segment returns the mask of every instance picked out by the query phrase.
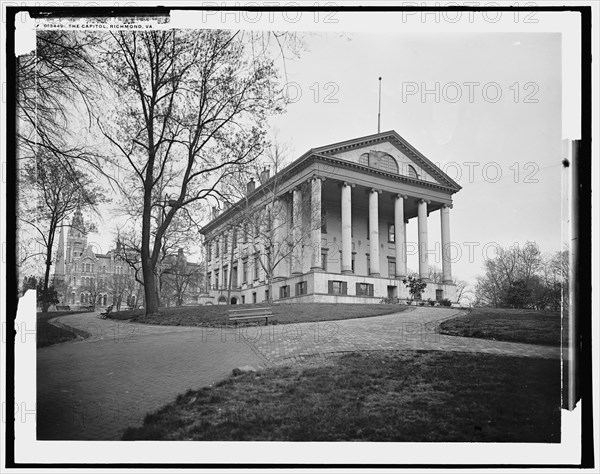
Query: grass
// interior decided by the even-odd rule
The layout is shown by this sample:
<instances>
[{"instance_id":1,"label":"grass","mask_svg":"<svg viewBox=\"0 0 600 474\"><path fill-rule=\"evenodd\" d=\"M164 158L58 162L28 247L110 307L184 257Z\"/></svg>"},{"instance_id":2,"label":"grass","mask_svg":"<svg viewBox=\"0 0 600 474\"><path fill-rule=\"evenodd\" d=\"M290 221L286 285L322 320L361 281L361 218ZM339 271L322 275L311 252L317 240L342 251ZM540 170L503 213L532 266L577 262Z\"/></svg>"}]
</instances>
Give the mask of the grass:
<instances>
[{"instance_id":1,"label":"grass","mask_svg":"<svg viewBox=\"0 0 600 474\"><path fill-rule=\"evenodd\" d=\"M55 344L69 341L81 337L88 336L85 332L68 327L58 327L49 323L49 320L56 317L71 314L75 314L71 311L58 311L56 312L42 313L38 311L36 322L36 348L44 347Z\"/></svg>"},{"instance_id":2,"label":"grass","mask_svg":"<svg viewBox=\"0 0 600 474\"><path fill-rule=\"evenodd\" d=\"M561 316L559 311L547 311L489 308L476 308L465 316L460 317L443 322L440 327L440 332L444 334L469 337L552 346L560 346L561 338Z\"/></svg>"},{"instance_id":3,"label":"grass","mask_svg":"<svg viewBox=\"0 0 600 474\"><path fill-rule=\"evenodd\" d=\"M511 357L474 353L409 351L358 353L309 359L299 364L232 376L216 385L180 395L176 401L146 416L142 427L128 427L123 436L124 440L226 440L327 441L395 441L418 442L447 441L474 442L560 442L560 361Z\"/></svg>"},{"instance_id":4,"label":"grass","mask_svg":"<svg viewBox=\"0 0 600 474\"><path fill-rule=\"evenodd\" d=\"M306 322L316 322L366 317L382 315L400 312L406 310L408 306L400 305L370 304L344 304L306 303L304 304L279 304L270 306L275 316L269 319L269 324L288 324ZM207 327L234 324L229 322L228 310L237 308L266 307L268 304L258 305L230 306L226 305L191 306L162 308L159 316L145 316L145 309L124 311L111 313L110 318L119 320L130 319L139 323L179 326L202 326ZM239 323L259 325L264 324L264 320L255 320L251 322Z\"/></svg>"}]
</instances>

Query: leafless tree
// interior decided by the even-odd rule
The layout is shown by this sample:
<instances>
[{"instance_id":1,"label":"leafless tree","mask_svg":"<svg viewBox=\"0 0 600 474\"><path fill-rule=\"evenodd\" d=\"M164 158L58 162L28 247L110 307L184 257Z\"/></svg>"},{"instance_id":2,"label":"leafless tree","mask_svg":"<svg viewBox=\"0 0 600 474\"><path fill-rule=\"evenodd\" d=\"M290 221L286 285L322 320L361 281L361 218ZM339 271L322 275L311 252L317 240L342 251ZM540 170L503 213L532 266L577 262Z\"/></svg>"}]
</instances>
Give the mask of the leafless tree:
<instances>
[{"instance_id":1,"label":"leafless tree","mask_svg":"<svg viewBox=\"0 0 600 474\"><path fill-rule=\"evenodd\" d=\"M28 187L30 198L22 203L18 218L23 225L32 230L35 235L34 239L44 255L44 268L43 287L44 295L48 290L55 246L56 233L60 226L65 224L67 217L77 209L93 208L104 199L100 188L94 184L88 176L81 172L76 170L77 180L72 180L72 174L65 174L59 163L52 160L45 160L46 154L41 154L29 162L24 167L23 181ZM48 310L48 304L42 304L43 313Z\"/></svg>"},{"instance_id":2,"label":"leafless tree","mask_svg":"<svg viewBox=\"0 0 600 474\"><path fill-rule=\"evenodd\" d=\"M233 268L233 250L236 245L242 246L241 250L245 249L246 257L256 259L265 276L265 281L269 290L269 303L273 300L273 283L278 267L298 265L302 264L302 249L311 250L310 245L305 245L314 229L321 228L323 217L319 210L312 205L312 198L309 188L309 184L305 184L302 194L303 200L300 206L292 209L291 196L283 194L282 186L284 178L280 172L285 166L287 159L285 146L275 141L252 169L236 174L236 180L231 184L229 196L240 199L235 205L241 209L225 231L224 236L227 248L231 249L229 266ZM249 195L240 191L245 190L248 178L256 179L260 185L250 201ZM231 302L230 293L233 286L233 272L229 272L228 293L227 301Z\"/></svg>"},{"instance_id":3,"label":"leafless tree","mask_svg":"<svg viewBox=\"0 0 600 474\"><path fill-rule=\"evenodd\" d=\"M240 32L207 29L189 31L113 32L107 38L103 56L106 75L113 86L116 100L98 122L101 132L113 146L117 157L126 163L123 186L132 205L141 207L141 261L147 314L159 313L159 296L156 283L156 267L159 260L164 235L177 214L187 207L212 197L219 198L221 181L238 167L251 163L262 151L267 116L282 111L282 102L270 93L275 89L276 68L267 55L253 56L248 48L256 44ZM153 228L153 213L158 209L164 213L164 219Z\"/></svg>"}]
</instances>

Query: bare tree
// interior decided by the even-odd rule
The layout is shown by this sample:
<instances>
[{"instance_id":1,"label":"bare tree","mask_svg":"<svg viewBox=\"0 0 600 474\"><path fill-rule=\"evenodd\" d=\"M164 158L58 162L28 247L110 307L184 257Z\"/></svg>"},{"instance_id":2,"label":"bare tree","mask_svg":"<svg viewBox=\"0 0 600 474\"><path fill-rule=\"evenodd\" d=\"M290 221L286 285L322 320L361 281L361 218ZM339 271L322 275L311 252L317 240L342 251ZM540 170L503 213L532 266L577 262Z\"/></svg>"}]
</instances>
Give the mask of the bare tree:
<instances>
[{"instance_id":1,"label":"bare tree","mask_svg":"<svg viewBox=\"0 0 600 474\"><path fill-rule=\"evenodd\" d=\"M124 185L127 200L141 209L141 261L147 314L159 313L159 296L156 283L156 268L163 243L163 236L177 214L190 205L222 196L219 190L220 182L237 167L251 163L260 154L264 141L264 131L267 117L282 110L282 103L271 94L277 74L272 61L266 56L252 56L247 48L253 44L242 33L220 30L111 32L103 55L106 74L115 90L114 108L97 121L101 131L113 146L118 157L127 164ZM165 217L153 227L153 214L158 209Z\"/></svg>"},{"instance_id":2,"label":"bare tree","mask_svg":"<svg viewBox=\"0 0 600 474\"><path fill-rule=\"evenodd\" d=\"M242 209L230 223L224 234L227 246L231 249L230 256L230 268L233 267L234 245L245 245L248 258L252 256L257 261L265 276L265 281L269 290L269 302L273 301L273 282L277 277L278 267L302 265L302 248L311 251L310 245L305 245L313 230L321 228L324 217L316 207L312 205L312 197L307 185L303 191L303 200L299 207L294 207L290 201L290 195L284 195L282 187L284 179L280 172L287 162L286 147L276 141L268 148L260 161L252 169L236 174L237 182L231 184L230 196L242 198L236 205ZM248 193L241 194L239 190L245 189L247 178L256 178L261 185L250 202ZM233 285L233 271L229 275L227 302L230 302L230 292Z\"/></svg>"},{"instance_id":3,"label":"bare tree","mask_svg":"<svg viewBox=\"0 0 600 474\"><path fill-rule=\"evenodd\" d=\"M33 230L36 236L35 240L44 255L44 265L43 290L45 294L48 290L55 246L56 231L76 209L93 209L100 202L104 200L101 189L92 183L90 177L79 171L73 171L77 176L77 180L73 180L71 175L65 174L60 164L52 160L45 160L45 154L41 154L34 160L27 163L24 170L24 182L29 188L31 198L23 203L19 218L20 222ZM49 304L42 304L42 311L47 312Z\"/></svg>"},{"instance_id":4,"label":"bare tree","mask_svg":"<svg viewBox=\"0 0 600 474\"><path fill-rule=\"evenodd\" d=\"M457 277L453 277L452 283L455 287L456 297L456 302L460 302L460 301L464 294L468 292L469 283L463 280L458 279ZM429 265L429 278L431 282L440 284L444 281L443 277L443 273L441 269L434 265Z\"/></svg>"},{"instance_id":5,"label":"bare tree","mask_svg":"<svg viewBox=\"0 0 600 474\"><path fill-rule=\"evenodd\" d=\"M514 307L519 308L526 307L542 309L546 308L559 309L560 302L561 287L564 282L564 276L562 272L562 253L548 256L543 256L535 243L527 242L521 248L518 244L508 248L499 248L496 257L484 260L485 274L478 277L477 285L475 291L477 304L498 307Z\"/></svg>"},{"instance_id":6,"label":"bare tree","mask_svg":"<svg viewBox=\"0 0 600 474\"><path fill-rule=\"evenodd\" d=\"M18 143L21 158L32 158L42 152L47 160L51 160L76 182L79 178L77 171L78 166L83 165L104 175L106 157L101 155L82 140L81 125L81 118L87 116L89 125L98 94L100 78L97 71L94 51L100 40L98 35L82 31L41 30L36 32L36 49L33 53L20 56L17 62L17 91Z\"/></svg>"},{"instance_id":7,"label":"bare tree","mask_svg":"<svg viewBox=\"0 0 600 474\"><path fill-rule=\"evenodd\" d=\"M163 288L169 295L174 297L176 306L182 306L188 297L197 297L201 290L201 269L199 265L188 262L182 250L175 257L170 259L171 265L163 271Z\"/></svg>"}]
</instances>

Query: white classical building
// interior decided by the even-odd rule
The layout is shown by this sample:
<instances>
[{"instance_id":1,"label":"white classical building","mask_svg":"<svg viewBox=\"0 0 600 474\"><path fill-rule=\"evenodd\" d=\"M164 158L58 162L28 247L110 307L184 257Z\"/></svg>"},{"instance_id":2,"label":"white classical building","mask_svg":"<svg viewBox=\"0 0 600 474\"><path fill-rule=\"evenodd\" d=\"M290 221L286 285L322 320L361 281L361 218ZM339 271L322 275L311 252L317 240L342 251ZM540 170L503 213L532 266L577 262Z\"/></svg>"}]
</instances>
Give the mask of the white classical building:
<instances>
[{"instance_id":1,"label":"white classical building","mask_svg":"<svg viewBox=\"0 0 600 474\"><path fill-rule=\"evenodd\" d=\"M456 298L451 269L450 214L452 195L462 188L393 130L310 150L273 177L263 174L259 187L249 182L246 197L217 215L202 230L205 240L207 260L207 303L229 301L239 304L259 303L269 299L270 290L274 301L366 303L379 302L384 298L406 298L410 295L401 280L407 276L407 251L406 224L415 217L418 227L419 276L428 282L423 299ZM441 244L443 283L429 282L428 219L436 215L441 219ZM263 220L265 215L273 216L270 220Z\"/></svg>"}]
</instances>

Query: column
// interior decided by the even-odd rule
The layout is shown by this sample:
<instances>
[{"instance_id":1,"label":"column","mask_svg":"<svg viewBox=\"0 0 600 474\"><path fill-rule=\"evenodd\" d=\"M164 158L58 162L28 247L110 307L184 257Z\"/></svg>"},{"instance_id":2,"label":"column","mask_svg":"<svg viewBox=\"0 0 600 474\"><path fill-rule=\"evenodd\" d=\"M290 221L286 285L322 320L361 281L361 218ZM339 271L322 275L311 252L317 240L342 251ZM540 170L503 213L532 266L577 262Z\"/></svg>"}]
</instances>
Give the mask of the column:
<instances>
[{"instance_id":1,"label":"column","mask_svg":"<svg viewBox=\"0 0 600 474\"><path fill-rule=\"evenodd\" d=\"M237 287L241 288L243 283L243 275L242 268L243 262L242 258L243 254L243 247L244 243L243 228L241 224L237 229L236 233L237 245L237 263L238 267L237 276Z\"/></svg>"},{"instance_id":2,"label":"column","mask_svg":"<svg viewBox=\"0 0 600 474\"><path fill-rule=\"evenodd\" d=\"M407 273L406 250L406 237L404 215L404 202L407 196L400 195L396 195L395 200L394 228L395 234L394 238L395 240L396 266L396 277L406 277Z\"/></svg>"},{"instance_id":3,"label":"column","mask_svg":"<svg viewBox=\"0 0 600 474\"><path fill-rule=\"evenodd\" d=\"M287 276L286 265L286 259L281 257L287 255L288 249L287 250L288 241L286 238L287 230L287 226L286 222L287 218L287 206L284 198L282 197L275 201L272 209L273 215L273 253L272 257L277 263L274 269L274 278L285 278Z\"/></svg>"},{"instance_id":4,"label":"column","mask_svg":"<svg viewBox=\"0 0 600 474\"><path fill-rule=\"evenodd\" d=\"M321 196L322 190L322 180L318 177L314 177L311 181L311 242L312 252L311 271L319 270L322 268L321 257L321 237L322 215L322 200Z\"/></svg>"},{"instance_id":5,"label":"column","mask_svg":"<svg viewBox=\"0 0 600 474\"><path fill-rule=\"evenodd\" d=\"M427 207L428 201L421 199L418 204L418 241L419 263L419 275L421 279L429 280L428 255L428 247L427 240L428 242L427 223Z\"/></svg>"},{"instance_id":6,"label":"column","mask_svg":"<svg viewBox=\"0 0 600 474\"><path fill-rule=\"evenodd\" d=\"M302 234L301 236L302 228L302 193L300 188L296 187L293 191L292 216L293 214L293 241L292 264L292 274L302 274Z\"/></svg>"},{"instance_id":7,"label":"column","mask_svg":"<svg viewBox=\"0 0 600 474\"><path fill-rule=\"evenodd\" d=\"M378 208L378 202L379 190L371 189L369 196L369 219L370 241L370 256L371 276L380 276L379 251L379 231Z\"/></svg>"},{"instance_id":8,"label":"column","mask_svg":"<svg viewBox=\"0 0 600 474\"><path fill-rule=\"evenodd\" d=\"M450 253L450 235L449 220L450 206L444 204L441 210L441 229L442 251L442 265L443 283L452 283L452 277Z\"/></svg>"},{"instance_id":9,"label":"column","mask_svg":"<svg viewBox=\"0 0 600 474\"><path fill-rule=\"evenodd\" d=\"M352 273L352 237L351 233L352 225L351 194L351 190L354 185L344 182L341 189L341 212L342 234L342 273Z\"/></svg>"},{"instance_id":10,"label":"column","mask_svg":"<svg viewBox=\"0 0 600 474\"><path fill-rule=\"evenodd\" d=\"M403 230L405 238L405 243L402 254L404 259L404 262L407 262L407 249L406 242L407 230L406 230L408 222L408 219L405 219L403 225ZM406 269L406 273L408 273L408 269Z\"/></svg>"}]
</instances>

